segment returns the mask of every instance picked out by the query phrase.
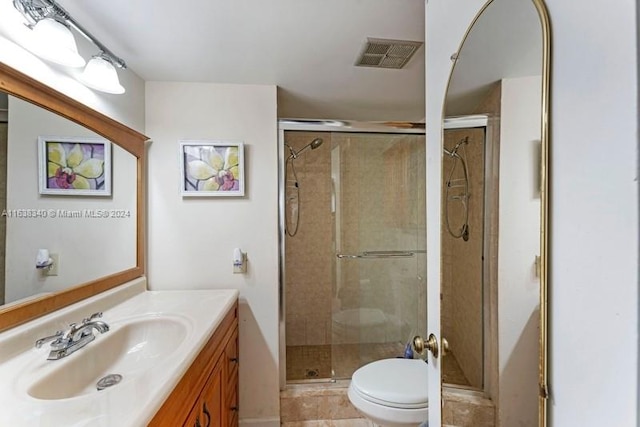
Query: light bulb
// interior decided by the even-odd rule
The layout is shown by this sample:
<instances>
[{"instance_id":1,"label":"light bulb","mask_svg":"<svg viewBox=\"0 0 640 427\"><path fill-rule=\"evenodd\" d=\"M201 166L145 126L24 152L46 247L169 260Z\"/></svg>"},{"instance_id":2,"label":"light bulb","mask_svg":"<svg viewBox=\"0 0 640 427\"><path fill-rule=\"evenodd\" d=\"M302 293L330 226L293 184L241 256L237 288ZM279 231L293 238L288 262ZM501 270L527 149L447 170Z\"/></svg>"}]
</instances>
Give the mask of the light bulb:
<instances>
[{"instance_id":1,"label":"light bulb","mask_svg":"<svg viewBox=\"0 0 640 427\"><path fill-rule=\"evenodd\" d=\"M73 35L70 29L63 24L52 18L44 18L37 22L32 30L33 40L30 49L33 53L46 60L59 64L71 67L82 67L85 63L84 59L78 54L76 43Z\"/></svg>"},{"instance_id":2,"label":"light bulb","mask_svg":"<svg viewBox=\"0 0 640 427\"><path fill-rule=\"evenodd\" d=\"M96 90L113 94L121 94L125 92L124 87L120 84L116 70L112 63L108 60L99 55L92 58L87 64L83 72L78 78L85 85Z\"/></svg>"}]
</instances>

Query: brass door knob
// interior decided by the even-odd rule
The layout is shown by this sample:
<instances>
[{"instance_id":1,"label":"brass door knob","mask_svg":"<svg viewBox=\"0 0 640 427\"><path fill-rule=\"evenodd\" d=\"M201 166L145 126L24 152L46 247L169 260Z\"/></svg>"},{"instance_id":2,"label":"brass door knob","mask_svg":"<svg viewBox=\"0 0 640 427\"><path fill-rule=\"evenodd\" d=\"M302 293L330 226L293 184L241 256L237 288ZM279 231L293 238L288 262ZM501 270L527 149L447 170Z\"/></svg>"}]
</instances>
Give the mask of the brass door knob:
<instances>
[{"instance_id":1,"label":"brass door knob","mask_svg":"<svg viewBox=\"0 0 640 427\"><path fill-rule=\"evenodd\" d=\"M414 351L415 351L419 354L423 354L425 349L431 352L434 358L437 358L439 354L439 348L437 340L434 334L430 334L428 339L425 341L422 337L418 336L414 337L412 342Z\"/></svg>"},{"instance_id":2,"label":"brass door knob","mask_svg":"<svg viewBox=\"0 0 640 427\"><path fill-rule=\"evenodd\" d=\"M443 337L441 338L442 348L442 355L443 357L447 355L449 352L449 344L447 339Z\"/></svg>"}]
</instances>

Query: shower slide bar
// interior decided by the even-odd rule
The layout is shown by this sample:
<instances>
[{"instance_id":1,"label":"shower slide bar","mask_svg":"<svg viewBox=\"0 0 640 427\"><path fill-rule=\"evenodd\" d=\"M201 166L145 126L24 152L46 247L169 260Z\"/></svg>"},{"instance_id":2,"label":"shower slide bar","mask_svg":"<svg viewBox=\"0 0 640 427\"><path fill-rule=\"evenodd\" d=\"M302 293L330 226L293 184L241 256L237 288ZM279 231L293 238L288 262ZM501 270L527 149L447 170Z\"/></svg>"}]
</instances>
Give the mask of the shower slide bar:
<instances>
[{"instance_id":1,"label":"shower slide bar","mask_svg":"<svg viewBox=\"0 0 640 427\"><path fill-rule=\"evenodd\" d=\"M346 259L381 258L406 258L413 257L417 253L426 253L426 250L415 250L411 251L366 251L361 253L355 254L336 254L336 257L340 259Z\"/></svg>"}]
</instances>

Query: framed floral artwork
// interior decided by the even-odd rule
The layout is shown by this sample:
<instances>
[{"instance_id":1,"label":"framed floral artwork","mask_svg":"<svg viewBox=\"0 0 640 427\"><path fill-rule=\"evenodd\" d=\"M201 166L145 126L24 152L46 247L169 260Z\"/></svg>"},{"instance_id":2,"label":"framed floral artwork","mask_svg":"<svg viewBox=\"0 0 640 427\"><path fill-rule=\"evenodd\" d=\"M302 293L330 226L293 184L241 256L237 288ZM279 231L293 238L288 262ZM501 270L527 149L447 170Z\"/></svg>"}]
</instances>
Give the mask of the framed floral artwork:
<instances>
[{"instance_id":1,"label":"framed floral artwork","mask_svg":"<svg viewBox=\"0 0 640 427\"><path fill-rule=\"evenodd\" d=\"M180 144L181 190L182 196L244 196L245 192L244 161L244 147L243 142L203 140L182 140Z\"/></svg>"},{"instance_id":2,"label":"framed floral artwork","mask_svg":"<svg viewBox=\"0 0 640 427\"><path fill-rule=\"evenodd\" d=\"M83 196L111 196L111 144L108 140L92 137L74 137L40 136L38 140L39 178L39 193L46 195Z\"/></svg>"}]
</instances>

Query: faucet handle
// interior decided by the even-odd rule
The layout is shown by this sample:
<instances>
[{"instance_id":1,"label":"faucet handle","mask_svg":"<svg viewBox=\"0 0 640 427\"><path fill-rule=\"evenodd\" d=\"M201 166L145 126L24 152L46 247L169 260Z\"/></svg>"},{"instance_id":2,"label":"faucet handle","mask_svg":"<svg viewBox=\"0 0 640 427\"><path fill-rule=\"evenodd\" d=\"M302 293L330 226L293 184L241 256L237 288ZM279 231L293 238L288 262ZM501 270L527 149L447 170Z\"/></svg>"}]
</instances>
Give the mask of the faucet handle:
<instances>
[{"instance_id":1,"label":"faucet handle","mask_svg":"<svg viewBox=\"0 0 640 427\"><path fill-rule=\"evenodd\" d=\"M103 313L101 312L97 312L92 314L87 318L83 319L83 322L81 323L85 324L97 318L101 318L103 315Z\"/></svg>"},{"instance_id":2,"label":"faucet handle","mask_svg":"<svg viewBox=\"0 0 640 427\"><path fill-rule=\"evenodd\" d=\"M58 339L59 339L63 336L63 332L64 331L60 330L53 335L36 340L35 345L36 348L41 348L44 343Z\"/></svg>"},{"instance_id":3,"label":"faucet handle","mask_svg":"<svg viewBox=\"0 0 640 427\"><path fill-rule=\"evenodd\" d=\"M76 322L69 324L69 328L64 334L63 339L67 339L73 336L75 333L79 328Z\"/></svg>"}]
</instances>

